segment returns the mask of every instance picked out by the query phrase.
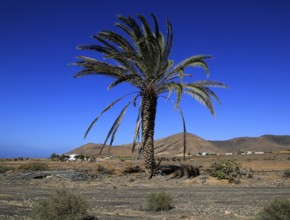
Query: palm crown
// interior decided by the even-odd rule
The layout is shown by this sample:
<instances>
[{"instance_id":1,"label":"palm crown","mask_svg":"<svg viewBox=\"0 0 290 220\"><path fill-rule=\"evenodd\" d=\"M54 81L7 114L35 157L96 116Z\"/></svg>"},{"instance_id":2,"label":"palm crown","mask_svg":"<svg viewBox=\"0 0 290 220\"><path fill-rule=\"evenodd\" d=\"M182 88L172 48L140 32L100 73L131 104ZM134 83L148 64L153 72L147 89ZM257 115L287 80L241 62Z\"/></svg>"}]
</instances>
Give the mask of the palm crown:
<instances>
[{"instance_id":1,"label":"palm crown","mask_svg":"<svg viewBox=\"0 0 290 220\"><path fill-rule=\"evenodd\" d=\"M150 162L146 162L148 155L144 155L146 168L153 169L155 165L154 158L154 144L153 140L156 109L157 101L161 94L166 94L169 99L172 93L176 94L175 106L181 114L184 127L184 144L186 140L186 131L184 118L179 105L183 93L189 95L207 107L212 114L214 114L214 110L212 101L215 100L220 103L218 96L209 87L218 87L227 88L225 84L220 82L205 80L187 83L183 81L192 75L185 73L185 68L190 67L202 67L209 77L209 71L208 66L205 60L212 57L208 55L197 55L188 58L174 66L173 61L169 59L173 40L173 35L172 26L168 19L166 21L166 37L160 32L158 22L155 16L152 13L155 29L153 30L144 16L138 15L141 25L130 16L126 17L118 16L119 21L115 25L125 33L125 37L113 31L102 31L92 37L100 43L96 45L82 45L77 48L84 50L92 50L103 54L105 59L110 59L115 61L115 66L109 62L102 61L84 56L79 56L79 60L75 64L84 68L73 77L80 77L93 74L108 76L115 80L108 86L111 88L125 82L130 84L137 88L137 92L133 98L126 104L112 126L105 141L104 146L111 136L110 145L112 145L114 138L123 117L128 107L132 102L135 106L138 98L142 99L137 119L133 144L133 151L142 129L142 150L146 152L148 149L146 145L151 149L151 156ZM119 101L128 96L126 95L109 104L93 121L87 131L85 137L91 128L102 114L108 110Z\"/></svg>"}]
</instances>

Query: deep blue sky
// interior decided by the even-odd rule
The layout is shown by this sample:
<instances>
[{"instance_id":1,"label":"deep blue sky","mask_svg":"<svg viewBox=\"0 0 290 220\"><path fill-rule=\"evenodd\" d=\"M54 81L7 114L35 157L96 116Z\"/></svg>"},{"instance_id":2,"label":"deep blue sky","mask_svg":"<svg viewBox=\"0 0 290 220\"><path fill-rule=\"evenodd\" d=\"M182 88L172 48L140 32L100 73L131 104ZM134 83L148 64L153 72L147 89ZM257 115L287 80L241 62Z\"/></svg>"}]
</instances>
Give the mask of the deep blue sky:
<instances>
[{"instance_id":1,"label":"deep blue sky","mask_svg":"<svg viewBox=\"0 0 290 220\"><path fill-rule=\"evenodd\" d=\"M75 61L77 55L85 55L101 57L90 52L75 50L77 45L95 42L90 36L104 29L118 30L112 25L117 21L116 15L134 15L141 13L151 21L150 15L151 11L156 15L164 31L166 15L173 24L174 36L174 44L171 57L176 63L192 55L201 54L211 54L215 58L208 62L211 72L210 79L224 82L231 86L231 90L215 89L222 101L222 105L215 105L217 118L213 118L205 107L185 96L181 103L187 123L187 130L205 139L222 140L240 136L259 136L265 134L290 134L289 124L290 120L290 95L289 91L290 73L290 4L288 0L267 1L227 0L207 0L203 1L187 0L170 1L166 0L108 0L104 1L38 0L3 0L0 4L0 112L0 157L48 157L52 152L63 153L88 142L101 143L123 104L118 105L100 119L85 141L83 134L94 117L106 106L121 95L134 90L127 85L107 91L110 79L94 76L77 79L71 78L80 68L67 65ZM182 131L182 125L179 114L175 112L172 104L160 99L157 116L155 139L162 138ZM132 142L137 110L133 107L128 110L114 144L122 144ZM205 74L199 70L191 69L195 80L205 79Z\"/></svg>"}]
</instances>

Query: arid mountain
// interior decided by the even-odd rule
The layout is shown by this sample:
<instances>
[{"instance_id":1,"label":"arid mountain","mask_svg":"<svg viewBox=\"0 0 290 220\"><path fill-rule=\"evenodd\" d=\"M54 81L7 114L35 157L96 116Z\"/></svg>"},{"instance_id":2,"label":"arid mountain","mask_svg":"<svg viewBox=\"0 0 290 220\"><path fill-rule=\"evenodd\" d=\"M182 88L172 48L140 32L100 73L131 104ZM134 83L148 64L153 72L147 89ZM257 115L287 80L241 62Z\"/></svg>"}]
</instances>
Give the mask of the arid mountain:
<instances>
[{"instance_id":1,"label":"arid mountain","mask_svg":"<svg viewBox=\"0 0 290 220\"><path fill-rule=\"evenodd\" d=\"M156 155L161 156L182 156L183 154L183 133L179 133L162 139L156 140L155 145L155 149ZM219 149L217 146L195 135L189 133L188 132L186 142L187 140L187 148L186 152L190 154L195 154L201 152L222 153L223 153L223 150Z\"/></svg>"},{"instance_id":2,"label":"arid mountain","mask_svg":"<svg viewBox=\"0 0 290 220\"><path fill-rule=\"evenodd\" d=\"M130 145L124 145L109 147L111 148L105 147L103 150L101 155L100 155L100 151L103 145L104 144L99 144L89 143L84 145L69 152L68 153L68 154L72 154L74 153L86 155L102 156L110 155L121 156L127 156L132 155Z\"/></svg>"},{"instance_id":3,"label":"arid mountain","mask_svg":"<svg viewBox=\"0 0 290 220\"><path fill-rule=\"evenodd\" d=\"M264 136L256 137L246 137L234 138L229 140L221 141L208 141L215 145L219 148L226 152L232 152L236 153L240 151L252 151L271 152L275 152L290 148L290 136L283 135L262 135Z\"/></svg>"},{"instance_id":4,"label":"arid mountain","mask_svg":"<svg viewBox=\"0 0 290 220\"><path fill-rule=\"evenodd\" d=\"M165 138L160 139L155 141L155 154L158 156L183 156L183 133L179 133ZM187 153L194 154L201 152L223 153L223 150L220 149L213 144L195 135L188 133L187 136ZM97 144L89 143L73 150L67 153L77 153L87 155L99 155L100 150L103 144ZM132 155L131 147L132 149L132 144L128 144L124 145L116 146L110 148L109 155L124 156ZM108 149L107 147L102 151L102 156L107 155L108 153Z\"/></svg>"},{"instance_id":5,"label":"arid mountain","mask_svg":"<svg viewBox=\"0 0 290 220\"><path fill-rule=\"evenodd\" d=\"M201 152L221 153L230 152L236 153L240 151L252 151L275 152L283 150L290 148L290 136L266 135L259 137L243 137L222 141L207 141L195 135L188 133L187 136L187 153L191 154L195 154ZM183 133L179 133L165 138L160 139L155 141L155 154L158 156L183 156ZM127 144L125 145L116 146L109 148L104 148L101 156L109 155L124 156L129 156L134 155L131 151L132 144ZM67 153L77 153L87 155L98 155L103 144L97 144L89 143L73 150Z\"/></svg>"},{"instance_id":6,"label":"arid mountain","mask_svg":"<svg viewBox=\"0 0 290 220\"><path fill-rule=\"evenodd\" d=\"M278 144L286 146L290 146L290 136L284 135L263 135L262 137L267 139Z\"/></svg>"}]
</instances>

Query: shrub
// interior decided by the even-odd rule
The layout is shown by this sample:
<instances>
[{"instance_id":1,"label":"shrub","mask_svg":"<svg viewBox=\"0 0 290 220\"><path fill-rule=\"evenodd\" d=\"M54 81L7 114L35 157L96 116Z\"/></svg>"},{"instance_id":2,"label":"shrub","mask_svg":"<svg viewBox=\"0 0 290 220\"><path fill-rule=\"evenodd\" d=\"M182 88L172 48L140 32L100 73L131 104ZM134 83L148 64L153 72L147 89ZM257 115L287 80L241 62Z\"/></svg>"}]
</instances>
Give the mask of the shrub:
<instances>
[{"instance_id":1,"label":"shrub","mask_svg":"<svg viewBox=\"0 0 290 220\"><path fill-rule=\"evenodd\" d=\"M109 169L99 164L98 164L96 169L98 173L103 174L113 174L114 172L114 170L113 169Z\"/></svg>"},{"instance_id":2,"label":"shrub","mask_svg":"<svg viewBox=\"0 0 290 220\"><path fill-rule=\"evenodd\" d=\"M286 178L289 178L290 176L290 169L286 169L285 171L284 169L284 175L282 175Z\"/></svg>"},{"instance_id":3,"label":"shrub","mask_svg":"<svg viewBox=\"0 0 290 220\"><path fill-rule=\"evenodd\" d=\"M18 169L22 170L31 171L41 171L48 170L48 165L44 163L38 162L32 162L25 164L21 165Z\"/></svg>"},{"instance_id":4,"label":"shrub","mask_svg":"<svg viewBox=\"0 0 290 220\"><path fill-rule=\"evenodd\" d=\"M11 170L11 169L5 166L0 165L0 173L5 173L10 170Z\"/></svg>"},{"instance_id":5,"label":"shrub","mask_svg":"<svg viewBox=\"0 0 290 220\"><path fill-rule=\"evenodd\" d=\"M23 161L24 160L23 157L17 157L19 158L14 158L14 161Z\"/></svg>"},{"instance_id":6,"label":"shrub","mask_svg":"<svg viewBox=\"0 0 290 220\"><path fill-rule=\"evenodd\" d=\"M275 219L280 220L289 220L290 212L290 200L279 198L280 199L276 199L267 205L257 214L255 219L258 220L271 220Z\"/></svg>"},{"instance_id":7,"label":"shrub","mask_svg":"<svg viewBox=\"0 0 290 220\"><path fill-rule=\"evenodd\" d=\"M140 168L142 167L138 166L134 166L128 165L130 166L125 167L122 171L123 174L127 174L140 173L144 173L145 171Z\"/></svg>"},{"instance_id":8,"label":"shrub","mask_svg":"<svg viewBox=\"0 0 290 220\"><path fill-rule=\"evenodd\" d=\"M80 220L86 217L89 206L88 202L82 197L78 195L71 194L64 190L58 190L55 195L48 199L39 202L33 205L32 210L32 217L35 219L58 220Z\"/></svg>"},{"instance_id":9,"label":"shrub","mask_svg":"<svg viewBox=\"0 0 290 220\"><path fill-rule=\"evenodd\" d=\"M95 162L96 161L96 157L94 156L90 156L89 159L90 162Z\"/></svg>"},{"instance_id":10,"label":"shrub","mask_svg":"<svg viewBox=\"0 0 290 220\"><path fill-rule=\"evenodd\" d=\"M252 172L244 169L243 170L240 164L232 160L220 160L222 161L215 162L211 167L210 175L219 179L226 179L230 182L229 183L235 182L236 179L242 177L240 176L245 175L250 178L252 177Z\"/></svg>"},{"instance_id":11,"label":"shrub","mask_svg":"<svg viewBox=\"0 0 290 220\"><path fill-rule=\"evenodd\" d=\"M61 157L59 154L53 153L52 153L50 157L51 160L56 161L60 160L60 156Z\"/></svg>"},{"instance_id":12,"label":"shrub","mask_svg":"<svg viewBox=\"0 0 290 220\"><path fill-rule=\"evenodd\" d=\"M161 211L166 211L171 209L172 208L171 203L172 205L172 197L167 193L164 192L154 193L155 192L151 193L146 197L145 204L145 209L148 211L156 211L154 212Z\"/></svg>"}]
</instances>

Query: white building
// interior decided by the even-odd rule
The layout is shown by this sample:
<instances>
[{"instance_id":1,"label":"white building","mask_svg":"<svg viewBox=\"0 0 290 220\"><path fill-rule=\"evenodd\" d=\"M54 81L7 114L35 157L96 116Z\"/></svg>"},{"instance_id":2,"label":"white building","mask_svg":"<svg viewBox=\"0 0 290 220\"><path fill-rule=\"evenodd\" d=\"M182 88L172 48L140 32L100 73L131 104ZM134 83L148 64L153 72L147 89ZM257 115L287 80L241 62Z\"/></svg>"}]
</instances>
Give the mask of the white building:
<instances>
[{"instance_id":1,"label":"white building","mask_svg":"<svg viewBox=\"0 0 290 220\"><path fill-rule=\"evenodd\" d=\"M79 156L79 154L67 154L64 156L68 156L68 159L66 160L71 161L75 161Z\"/></svg>"}]
</instances>

